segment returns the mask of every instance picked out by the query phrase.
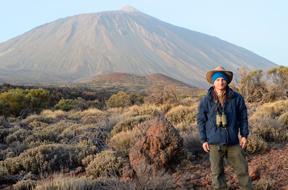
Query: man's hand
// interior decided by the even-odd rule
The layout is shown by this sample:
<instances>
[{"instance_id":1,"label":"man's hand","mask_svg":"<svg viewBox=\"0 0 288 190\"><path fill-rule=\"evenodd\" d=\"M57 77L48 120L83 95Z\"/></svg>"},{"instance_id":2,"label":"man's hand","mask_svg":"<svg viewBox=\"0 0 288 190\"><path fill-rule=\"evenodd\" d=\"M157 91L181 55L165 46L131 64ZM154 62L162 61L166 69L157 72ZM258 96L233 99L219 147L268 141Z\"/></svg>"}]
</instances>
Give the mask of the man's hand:
<instances>
[{"instance_id":1,"label":"man's hand","mask_svg":"<svg viewBox=\"0 0 288 190\"><path fill-rule=\"evenodd\" d=\"M247 138L245 137L241 137L240 142L240 147L243 149L245 149L247 145Z\"/></svg>"},{"instance_id":2,"label":"man's hand","mask_svg":"<svg viewBox=\"0 0 288 190\"><path fill-rule=\"evenodd\" d=\"M209 152L210 150L208 142L204 142L202 145L202 149L203 148L205 152Z\"/></svg>"}]
</instances>

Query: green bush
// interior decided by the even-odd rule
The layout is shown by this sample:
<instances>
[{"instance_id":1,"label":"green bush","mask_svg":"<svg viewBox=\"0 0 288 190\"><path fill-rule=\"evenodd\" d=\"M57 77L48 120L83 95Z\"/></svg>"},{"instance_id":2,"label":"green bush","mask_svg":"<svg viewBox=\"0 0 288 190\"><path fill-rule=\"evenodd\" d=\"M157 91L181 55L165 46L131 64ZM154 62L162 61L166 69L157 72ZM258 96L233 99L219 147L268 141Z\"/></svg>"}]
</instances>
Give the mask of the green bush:
<instances>
[{"instance_id":1,"label":"green bush","mask_svg":"<svg viewBox=\"0 0 288 190\"><path fill-rule=\"evenodd\" d=\"M11 89L5 92L0 93L0 115L6 115L4 116L14 115L12 116L26 115L30 112L34 111L38 111L44 108L47 108L50 102L50 95L48 91L40 88L41 89L34 89L26 90L18 88L14 88L16 89Z\"/></svg>"},{"instance_id":2,"label":"green bush","mask_svg":"<svg viewBox=\"0 0 288 190\"><path fill-rule=\"evenodd\" d=\"M46 108L49 106L50 101L50 95L49 91L45 90L41 88L39 89L31 89L27 91L27 95L26 96L29 102L30 106L32 110L36 110Z\"/></svg>"},{"instance_id":3,"label":"green bush","mask_svg":"<svg viewBox=\"0 0 288 190\"><path fill-rule=\"evenodd\" d=\"M11 115L18 116L22 110L28 107L29 103L29 99L27 98L25 90L18 88L14 89L10 89L9 91L1 93L0 96L0 103L2 110L0 110L1 113L0 114L7 115ZM3 106L6 109L4 110L3 111Z\"/></svg>"},{"instance_id":4,"label":"green bush","mask_svg":"<svg viewBox=\"0 0 288 190\"><path fill-rule=\"evenodd\" d=\"M117 156L115 152L109 150L105 150L96 155L93 161L91 162L90 163L86 169L87 174L94 177L105 177L120 176L121 172L120 171L121 165L122 167L123 162L122 158L118 157Z\"/></svg>"},{"instance_id":5,"label":"green bush","mask_svg":"<svg viewBox=\"0 0 288 190\"><path fill-rule=\"evenodd\" d=\"M82 110L90 108L100 108L102 107L101 103L97 100L86 100L80 97L76 98L78 99L67 99L61 98L58 102L54 107L57 109L63 110L64 111L68 111L73 109L76 110Z\"/></svg>"}]
</instances>

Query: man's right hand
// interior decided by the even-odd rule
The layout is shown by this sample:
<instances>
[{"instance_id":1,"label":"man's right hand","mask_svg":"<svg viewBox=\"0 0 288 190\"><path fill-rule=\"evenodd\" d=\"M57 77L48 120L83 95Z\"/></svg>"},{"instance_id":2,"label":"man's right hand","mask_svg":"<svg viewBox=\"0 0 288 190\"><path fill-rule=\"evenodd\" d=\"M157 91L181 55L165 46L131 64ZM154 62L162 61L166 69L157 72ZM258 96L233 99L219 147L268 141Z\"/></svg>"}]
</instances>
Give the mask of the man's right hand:
<instances>
[{"instance_id":1,"label":"man's right hand","mask_svg":"<svg viewBox=\"0 0 288 190\"><path fill-rule=\"evenodd\" d=\"M202 149L203 148L205 152L209 152L210 150L208 142L204 142L202 145Z\"/></svg>"}]
</instances>

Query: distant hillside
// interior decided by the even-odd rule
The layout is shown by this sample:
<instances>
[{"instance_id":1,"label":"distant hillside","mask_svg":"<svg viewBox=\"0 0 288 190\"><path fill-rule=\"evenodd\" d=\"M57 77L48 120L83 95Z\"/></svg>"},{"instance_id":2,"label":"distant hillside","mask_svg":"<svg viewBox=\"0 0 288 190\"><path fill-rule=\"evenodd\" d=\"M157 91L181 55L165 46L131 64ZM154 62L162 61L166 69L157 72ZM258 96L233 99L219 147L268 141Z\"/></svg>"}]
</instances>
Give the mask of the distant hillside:
<instances>
[{"instance_id":1,"label":"distant hillside","mask_svg":"<svg viewBox=\"0 0 288 190\"><path fill-rule=\"evenodd\" d=\"M140 75L149 75L155 73L160 73L194 86L202 87L207 85L204 73L220 64L229 69L236 72L239 67L246 67L250 69L266 69L276 66L274 63L245 49L224 41L218 38L172 25L140 12L133 8L127 7L121 10L79 15L59 19L50 23L39 26L24 34L0 44L0 76L4 81L12 83L42 83L46 84L57 83L72 83L83 80L96 75L118 72Z\"/></svg>"},{"instance_id":2,"label":"distant hillside","mask_svg":"<svg viewBox=\"0 0 288 190\"><path fill-rule=\"evenodd\" d=\"M114 73L104 74L98 75L89 79L82 80L77 83L72 84L72 86L85 87L92 89L102 89L107 91L111 90L117 92L115 91L122 90L132 92L148 93L152 91L159 90L167 88L173 89L180 93L193 95L191 94L197 94L199 89L191 86L182 82L159 73L151 74L146 76L142 76L126 73L122 73L116 72Z\"/></svg>"}]
</instances>

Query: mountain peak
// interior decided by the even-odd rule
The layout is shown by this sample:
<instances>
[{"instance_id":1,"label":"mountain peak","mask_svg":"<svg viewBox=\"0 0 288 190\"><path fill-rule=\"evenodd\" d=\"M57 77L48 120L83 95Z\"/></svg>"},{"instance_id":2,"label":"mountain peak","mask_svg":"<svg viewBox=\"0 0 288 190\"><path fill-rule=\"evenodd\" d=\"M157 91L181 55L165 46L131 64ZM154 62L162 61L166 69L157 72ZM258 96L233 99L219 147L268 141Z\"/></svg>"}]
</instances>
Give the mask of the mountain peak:
<instances>
[{"instance_id":1,"label":"mountain peak","mask_svg":"<svg viewBox=\"0 0 288 190\"><path fill-rule=\"evenodd\" d=\"M238 67L245 67L249 69L261 69L265 70L277 66L271 62L249 51L214 37L172 25L138 11L130 6L126 6L121 10L105 11L98 14L85 14L54 21L36 28L18 37L0 44L0 81L10 82L14 84L55 83L73 82L105 73L117 72L128 73L144 76L154 73L160 73L183 82L192 86L204 87L208 86L204 76L208 70L212 69L221 63L225 68L237 73ZM155 78L163 80L161 76Z\"/></svg>"},{"instance_id":2,"label":"mountain peak","mask_svg":"<svg viewBox=\"0 0 288 190\"><path fill-rule=\"evenodd\" d=\"M135 8L131 6L127 5L126 5L124 6L120 9L121 11L130 12L138 12L140 11Z\"/></svg>"}]
</instances>

